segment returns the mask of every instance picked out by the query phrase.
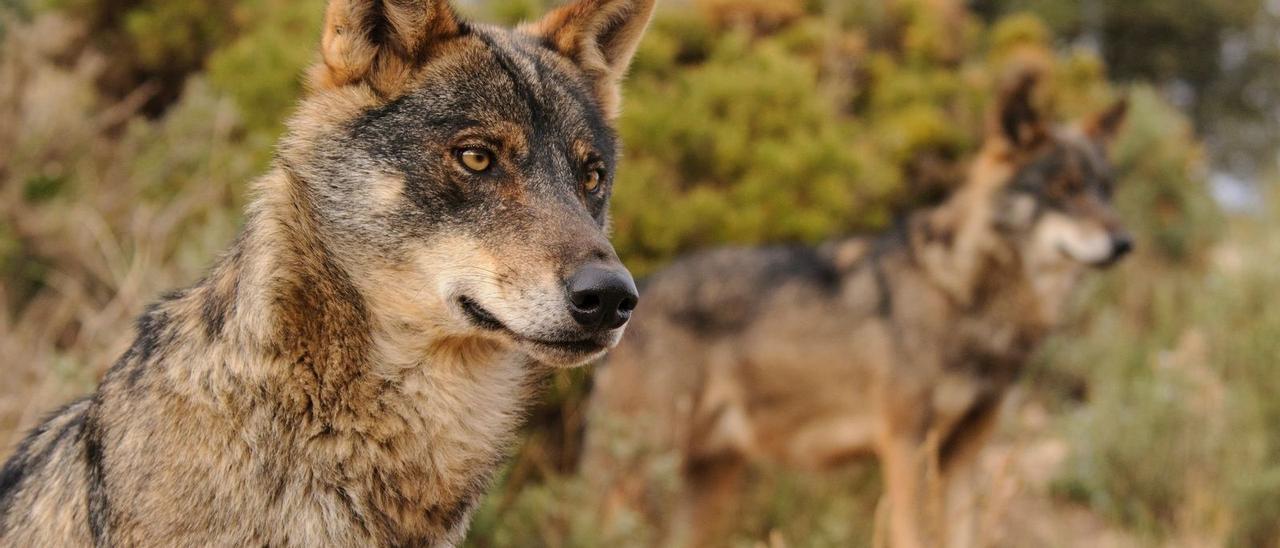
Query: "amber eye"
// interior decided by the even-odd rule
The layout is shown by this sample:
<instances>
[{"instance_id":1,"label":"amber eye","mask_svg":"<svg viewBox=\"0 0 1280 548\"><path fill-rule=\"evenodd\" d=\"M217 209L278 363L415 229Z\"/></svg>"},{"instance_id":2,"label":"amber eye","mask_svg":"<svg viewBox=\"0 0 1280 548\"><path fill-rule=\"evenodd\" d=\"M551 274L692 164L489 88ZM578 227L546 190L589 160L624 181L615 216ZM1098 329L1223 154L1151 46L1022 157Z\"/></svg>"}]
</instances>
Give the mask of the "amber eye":
<instances>
[{"instance_id":1,"label":"amber eye","mask_svg":"<svg viewBox=\"0 0 1280 548\"><path fill-rule=\"evenodd\" d=\"M487 150L479 148L468 148L460 151L458 154L459 161L469 170L476 173L482 173L488 170L492 164L492 154Z\"/></svg>"},{"instance_id":2,"label":"amber eye","mask_svg":"<svg viewBox=\"0 0 1280 548\"><path fill-rule=\"evenodd\" d=\"M602 182L604 178L604 170L596 168L589 171L586 178L583 183L584 190L589 194L595 194L599 192L602 187Z\"/></svg>"}]
</instances>

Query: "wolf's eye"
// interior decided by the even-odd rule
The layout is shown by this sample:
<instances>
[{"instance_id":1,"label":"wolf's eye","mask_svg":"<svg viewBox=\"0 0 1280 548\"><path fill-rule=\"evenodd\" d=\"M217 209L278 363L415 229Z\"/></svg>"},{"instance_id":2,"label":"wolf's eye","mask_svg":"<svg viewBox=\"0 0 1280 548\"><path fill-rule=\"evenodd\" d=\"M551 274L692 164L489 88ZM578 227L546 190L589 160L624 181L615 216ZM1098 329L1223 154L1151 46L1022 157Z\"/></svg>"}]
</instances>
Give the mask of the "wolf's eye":
<instances>
[{"instance_id":1,"label":"wolf's eye","mask_svg":"<svg viewBox=\"0 0 1280 548\"><path fill-rule=\"evenodd\" d=\"M589 194L595 194L599 192L602 187L602 182L605 175L604 170L600 168L596 168L589 171L586 178L583 183L584 190Z\"/></svg>"},{"instance_id":2,"label":"wolf's eye","mask_svg":"<svg viewBox=\"0 0 1280 548\"><path fill-rule=\"evenodd\" d=\"M492 155L489 151L479 148L467 148L460 151L458 154L459 161L469 170L476 173L482 173L488 170L492 164Z\"/></svg>"}]
</instances>

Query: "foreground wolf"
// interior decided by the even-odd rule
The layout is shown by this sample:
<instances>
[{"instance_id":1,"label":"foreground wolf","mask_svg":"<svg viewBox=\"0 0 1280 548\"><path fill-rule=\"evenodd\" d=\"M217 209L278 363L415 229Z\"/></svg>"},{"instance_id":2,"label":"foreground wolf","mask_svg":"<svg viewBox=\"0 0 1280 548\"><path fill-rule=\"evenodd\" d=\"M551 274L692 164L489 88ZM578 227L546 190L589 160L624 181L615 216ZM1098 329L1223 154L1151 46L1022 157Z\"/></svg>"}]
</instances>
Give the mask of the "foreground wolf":
<instances>
[{"instance_id":1,"label":"foreground wolf","mask_svg":"<svg viewBox=\"0 0 1280 548\"><path fill-rule=\"evenodd\" d=\"M0 544L11 546L447 546L457 544L512 435L530 388L543 371L586 363L616 343L636 301L634 285L602 231L618 153L611 122L618 107L617 86L653 9L653 0L580 0L516 31L470 24L459 19L445 0L330 0L319 62L310 75L310 91L291 121L273 170L258 182L243 233L205 279L152 305L137 323L137 339L91 396L57 411L25 439L0 474Z\"/></svg>"},{"instance_id":2,"label":"foreground wolf","mask_svg":"<svg viewBox=\"0 0 1280 548\"><path fill-rule=\"evenodd\" d=\"M974 457L992 423L1003 394L1051 327L1079 275L1090 267L1111 265L1131 249L1131 240L1110 206L1112 178L1103 150L1124 116L1124 102L1076 127L1050 128L1033 105L1034 76L1026 75L1007 87L993 113L987 138L964 183L945 204L913 214L897 229L875 237L843 239L820 248L787 247L712 251L680 261L653 277L631 330L596 377L583 471L618 503L661 514L640 502L656 493L646 476L663 455L676 454L686 495L673 537L692 544L715 544L717 524L731 513L730 500L746 463L768 461L818 470L871 453L880 457L887 492L881 506L878 536L898 547L943 547L948 536L960 545L973 531L949 519L947 490Z\"/></svg>"}]
</instances>

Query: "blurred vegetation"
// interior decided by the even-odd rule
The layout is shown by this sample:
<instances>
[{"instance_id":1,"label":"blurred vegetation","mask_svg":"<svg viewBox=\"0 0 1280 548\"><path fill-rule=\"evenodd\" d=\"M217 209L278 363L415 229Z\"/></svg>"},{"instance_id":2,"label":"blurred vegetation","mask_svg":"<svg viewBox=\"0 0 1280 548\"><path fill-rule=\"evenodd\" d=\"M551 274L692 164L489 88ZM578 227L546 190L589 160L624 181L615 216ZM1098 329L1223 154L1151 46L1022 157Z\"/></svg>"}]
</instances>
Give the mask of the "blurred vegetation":
<instances>
[{"instance_id":1,"label":"blurred vegetation","mask_svg":"<svg viewBox=\"0 0 1280 548\"><path fill-rule=\"evenodd\" d=\"M1156 538L1192 538L1211 545L1275 546L1280 538L1280 408L1274 395L1280 384L1274 360L1280 355L1280 316L1266 304L1280 282L1275 266L1280 257L1275 237L1280 200L1271 199L1267 221L1248 219L1231 222L1226 242L1217 246L1202 269L1169 269L1140 261L1127 267L1129 276L1101 279L1090 292L1095 298L1082 307L1071 331L1060 335L1044 357L1044 366L1069 370L1090 380L1088 404L1067 411L1061 427L1073 444L1074 455L1053 487L1058 494L1083 502L1110 518Z\"/></svg>"},{"instance_id":2,"label":"blurred vegetation","mask_svg":"<svg viewBox=\"0 0 1280 548\"><path fill-rule=\"evenodd\" d=\"M647 274L682 252L726 242L816 241L846 232L882 228L903 211L936 202L961 179L965 160L979 142L994 83L1015 66L1037 65L1051 74L1047 101L1063 120L1077 119L1127 92L1134 102L1130 122L1115 147L1123 215L1142 240L1139 258L1094 282L1063 335L1044 353L1030 380L1044 384L1062 370L1088 387L1083 402L1045 388L1057 414L1048 434L1068 440L1073 453L1053 482L1055 501L1083 506L1151 544L1190 539L1245 547L1280 542L1280 407L1277 403L1280 317L1265 305L1277 290L1275 226L1225 218L1207 194L1207 157L1193 130L1239 113L1227 99L1195 102L1190 119L1168 101L1170 81L1188 81L1200 98L1213 97L1221 75L1216 48L1271 21L1257 2L1134 2L1088 15L1081 3L1044 0L987 0L968 8L957 0L699 0L673 3L660 13L637 56L619 129L627 152L615 195L613 223L617 249L636 273ZM0 436L30 424L50 403L84 392L127 343L129 319L162 290L191 283L236 233L248 182L265 167L315 49L324 0L0 0L0 274L0 353L9 357L0 396ZM534 411L526 443L477 519L471 542L477 546L638 546L647 537L639 520L620 531L599 531L593 517L594 495L572 476L589 371L557 377L544 404ZM878 481L872 466L820 478L776 470L760 471L748 497L739 538L746 545L775 531L796 546L866 545ZM473 16L503 22L532 18L547 8L544 0L498 0L465 5ZM1250 83L1269 57L1258 45L1234 74ZM1077 44L1091 33L1098 34L1100 56Z\"/></svg>"},{"instance_id":3,"label":"blurred vegetation","mask_svg":"<svg viewBox=\"0 0 1280 548\"><path fill-rule=\"evenodd\" d=\"M1276 177L1278 167L1274 151L1280 144L1280 127L1275 118L1280 109L1280 73L1274 69L1280 62L1280 42L1275 38L1280 28L1280 5L1270 0L1127 0L1119 3L1102 0L978 0L973 3L975 12L990 22L1012 13L1031 12L1050 24L1058 44L1089 48L1100 52L1114 78L1120 81L1147 81L1163 89L1188 112L1197 128L1206 136L1215 162L1235 175L1254 182Z\"/></svg>"}]
</instances>

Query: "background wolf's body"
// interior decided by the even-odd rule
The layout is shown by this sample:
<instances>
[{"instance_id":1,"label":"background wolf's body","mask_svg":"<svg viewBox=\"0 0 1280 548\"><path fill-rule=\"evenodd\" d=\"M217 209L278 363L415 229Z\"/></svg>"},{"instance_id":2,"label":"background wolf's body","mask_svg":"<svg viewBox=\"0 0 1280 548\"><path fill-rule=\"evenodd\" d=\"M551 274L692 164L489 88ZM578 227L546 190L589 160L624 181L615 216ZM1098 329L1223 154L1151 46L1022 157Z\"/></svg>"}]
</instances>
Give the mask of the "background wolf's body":
<instances>
[{"instance_id":1,"label":"background wolf's body","mask_svg":"<svg viewBox=\"0 0 1280 548\"><path fill-rule=\"evenodd\" d=\"M891 488L903 488L901 504L926 505L924 443L933 443L948 466L980 438L1003 393L1044 328L1038 321L1010 322L1006 313L1025 314L1015 272L1001 273L984 289L1010 288L1014 291L987 293L975 307L958 307L916 264L905 234L845 241L820 251L801 248L720 251L693 258L658 276L647 289L640 322L597 377L592 415L628 437L639 434L648 450L673 450L682 456L689 505L678 518L708 528L733 516L730 500L745 464L766 461L817 470L885 450L885 473ZM630 476L631 465L589 452L585 464L590 475L642 482L642 476ZM638 501L643 483L624 488L619 496ZM589 440L606 446L612 440Z\"/></svg>"},{"instance_id":2,"label":"background wolf's body","mask_svg":"<svg viewBox=\"0 0 1280 548\"><path fill-rule=\"evenodd\" d=\"M946 493L981 445L1010 383L1050 328L1086 262L1108 262L1127 252L1127 238L1105 203L1109 177L1094 144L1065 133L1053 136L1040 123L1023 87L998 108L995 135L973 164L968 181L944 204L912 215L895 230L877 236L848 238L819 248L793 247L715 250L679 261L650 280L636 324L599 372L593 394L585 473L624 506L646 499L646 467L665 454L676 454L685 484L685 507L676 518L674 537L699 545L719 543L718 525L731 518L734 493L745 465L761 460L817 470L875 453L881 459L887 492L882 504L883 531L895 546L942 546L947 535L962 546L971 532L963 514L946 506L960 502ZM1068 256L1079 230L1093 231L1106 248L1093 258Z\"/></svg>"},{"instance_id":3,"label":"background wolf's body","mask_svg":"<svg viewBox=\"0 0 1280 548\"><path fill-rule=\"evenodd\" d=\"M630 309L623 306L630 281L603 233L617 145L609 124L617 109L617 84L653 8L648 1L586 0L569 4L533 26L514 31L463 23L444 0L393 3L331 0L320 61L310 74L312 89L293 118L273 171L258 181L242 235L201 283L163 298L138 320L136 340L91 396L57 412L30 435L0 473L0 544L12 546L450 546L458 543L513 434L534 380L550 368L580 365L617 341ZM573 290L578 273L589 272L595 287ZM577 302L579 292L597 299L589 311Z\"/></svg>"}]
</instances>

